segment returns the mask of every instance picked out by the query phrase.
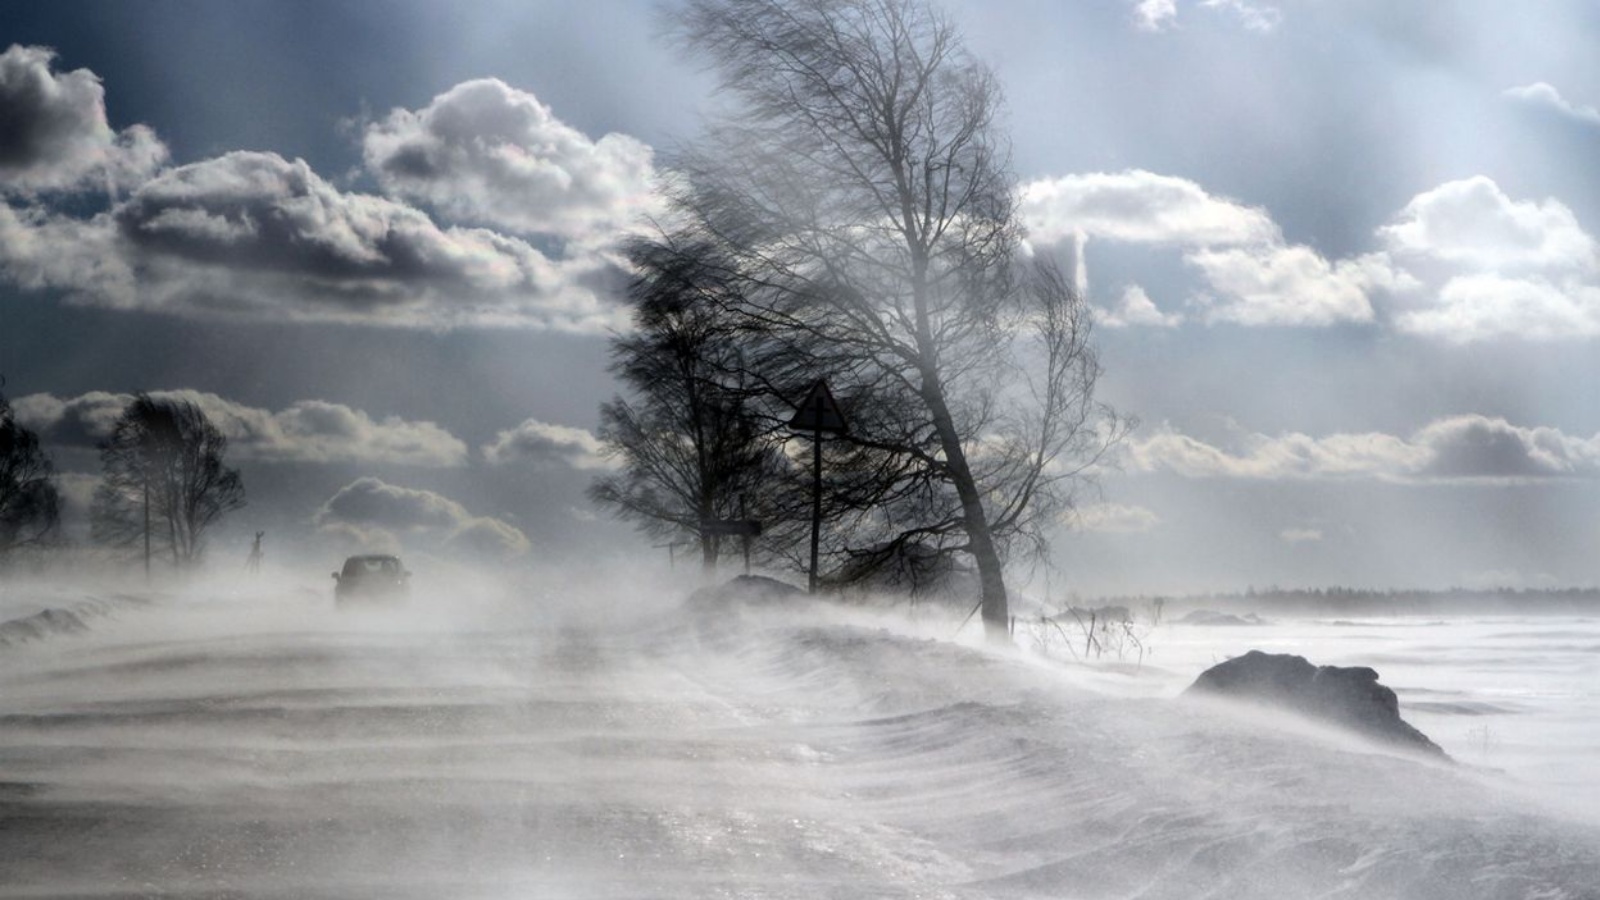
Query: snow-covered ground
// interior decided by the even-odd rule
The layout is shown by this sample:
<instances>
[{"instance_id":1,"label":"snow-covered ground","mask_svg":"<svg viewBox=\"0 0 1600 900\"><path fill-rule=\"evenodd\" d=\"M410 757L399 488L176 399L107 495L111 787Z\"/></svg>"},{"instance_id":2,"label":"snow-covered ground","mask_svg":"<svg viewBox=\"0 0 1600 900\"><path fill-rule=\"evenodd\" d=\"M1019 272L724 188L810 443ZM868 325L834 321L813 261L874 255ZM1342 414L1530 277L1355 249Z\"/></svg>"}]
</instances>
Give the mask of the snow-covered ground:
<instances>
[{"instance_id":1,"label":"snow-covered ground","mask_svg":"<svg viewBox=\"0 0 1600 900\"><path fill-rule=\"evenodd\" d=\"M1512 784L1546 800L1600 816L1600 619L1553 616L1488 616L1460 617L1414 616L1389 618L1327 619L1274 619L1268 625L1231 627L1177 626L1158 629L1152 659L1188 674L1210 664L1220 654L1235 654L1251 648L1302 655L1322 664L1371 666L1400 697L1403 715L1464 764L1497 770Z\"/></svg>"},{"instance_id":2,"label":"snow-covered ground","mask_svg":"<svg viewBox=\"0 0 1600 900\"><path fill-rule=\"evenodd\" d=\"M1545 802L1553 785L1595 796L1581 764L1594 752L1593 662L1600 622L1567 620L1296 622L1247 628L1156 627L1142 667L1065 665L1037 654L1000 654L952 641L949 621L902 625L814 608L695 618L667 603L581 602L572 595L509 609L420 594L406 613L339 614L319 595L179 598L107 614L87 631L0 649L0 897L236 897L607 898L617 897L1600 898L1600 815ZM1303 653L1318 663L1371 664L1400 692L1407 716L1467 766L1447 766L1387 754L1337 735L1260 714L1173 698L1205 664L1251 647Z\"/></svg>"}]
</instances>

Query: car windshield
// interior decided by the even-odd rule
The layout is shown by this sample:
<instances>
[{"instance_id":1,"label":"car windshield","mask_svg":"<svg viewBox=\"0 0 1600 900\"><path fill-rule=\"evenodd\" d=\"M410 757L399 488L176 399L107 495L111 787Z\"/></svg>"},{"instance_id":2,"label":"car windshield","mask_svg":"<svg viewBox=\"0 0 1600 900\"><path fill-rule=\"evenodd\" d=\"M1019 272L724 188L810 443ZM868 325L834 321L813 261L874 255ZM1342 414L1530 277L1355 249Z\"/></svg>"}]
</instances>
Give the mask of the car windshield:
<instances>
[{"instance_id":1,"label":"car windshield","mask_svg":"<svg viewBox=\"0 0 1600 900\"><path fill-rule=\"evenodd\" d=\"M386 575L397 575L400 570L400 564L398 559L393 557L352 557L346 561L343 573L344 577L361 577L365 575L379 574Z\"/></svg>"}]
</instances>

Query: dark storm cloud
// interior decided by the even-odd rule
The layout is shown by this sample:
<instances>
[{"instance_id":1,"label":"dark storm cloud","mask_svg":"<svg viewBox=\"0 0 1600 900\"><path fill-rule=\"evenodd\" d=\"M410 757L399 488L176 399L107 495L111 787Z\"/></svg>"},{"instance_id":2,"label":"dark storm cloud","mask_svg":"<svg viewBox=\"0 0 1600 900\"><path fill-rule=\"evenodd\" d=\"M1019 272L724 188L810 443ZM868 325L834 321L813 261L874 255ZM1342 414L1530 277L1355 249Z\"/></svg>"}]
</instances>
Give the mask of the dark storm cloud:
<instances>
[{"instance_id":1,"label":"dark storm cloud","mask_svg":"<svg viewBox=\"0 0 1600 900\"><path fill-rule=\"evenodd\" d=\"M0 267L24 285L62 289L79 302L160 312L295 321L335 321L405 327L513 326L599 332L622 321L619 308L578 283L579 278L612 265L599 257L553 261L524 241L481 228L440 227L419 210L386 198L340 191L304 164L269 153L239 152L168 170L143 184L109 213L86 220L40 214L0 216L0 235L13 238L0 252Z\"/></svg>"},{"instance_id":2,"label":"dark storm cloud","mask_svg":"<svg viewBox=\"0 0 1600 900\"><path fill-rule=\"evenodd\" d=\"M338 322L432 329L509 326L598 333L625 323L621 308L597 288L614 282L605 246L621 222L638 214L648 191L650 149L632 138L611 134L595 143L554 118L537 100L495 81L472 82L446 93L419 114L398 110L369 128L367 147L384 184L478 222L515 224L576 241L557 259L519 238L486 228L445 225L398 199L340 190L305 163L270 152L238 151L158 172L166 151L147 128L135 127L117 136L106 123L103 88L92 71L55 73L50 50L14 46L0 57L0 187L27 202L46 189L97 186L110 191L110 209L86 216L63 204L0 204L0 274L23 289L57 291L76 303L177 314L277 321Z\"/></svg>"},{"instance_id":3,"label":"dark storm cloud","mask_svg":"<svg viewBox=\"0 0 1600 900\"><path fill-rule=\"evenodd\" d=\"M468 453L466 444L432 422L409 421L393 415L376 421L366 413L341 404L318 400L301 400L277 412L246 406L205 391L151 391L153 397L179 399L196 403L228 439L231 459L271 463L401 465L439 468L465 465ZM133 398L127 394L92 392L67 399L36 393L16 400L18 420L37 431L47 443L65 447L91 448L109 436L119 416Z\"/></svg>"},{"instance_id":4,"label":"dark storm cloud","mask_svg":"<svg viewBox=\"0 0 1600 900\"><path fill-rule=\"evenodd\" d=\"M202 273L223 274L241 281L242 293L253 287L289 306L289 312L309 318L360 319L369 314L425 326L471 322L480 314L572 328L607 320L609 313L601 299L571 287L560 262L553 261L525 242L484 229L441 227L420 211L387 198L342 192L326 183L302 161L287 161L273 154L240 152L169 171L141 187L114 215L120 235L144 255L167 262L178 280L192 273L202 297L207 288Z\"/></svg>"},{"instance_id":5,"label":"dark storm cloud","mask_svg":"<svg viewBox=\"0 0 1600 900\"><path fill-rule=\"evenodd\" d=\"M88 70L57 73L51 70L55 53L48 48L13 45L0 55L0 191L27 193L74 188L89 183L113 188L141 180L163 163L168 152L150 129L136 125L116 134L108 125L104 103L104 90L98 78Z\"/></svg>"},{"instance_id":6,"label":"dark storm cloud","mask_svg":"<svg viewBox=\"0 0 1600 900\"><path fill-rule=\"evenodd\" d=\"M1467 415L1436 423L1418 433L1417 439L1432 450L1432 460L1419 474L1422 478L1512 480L1570 477L1594 478L1600 475L1600 436L1588 439L1570 437L1555 429L1517 427L1502 419Z\"/></svg>"}]
</instances>

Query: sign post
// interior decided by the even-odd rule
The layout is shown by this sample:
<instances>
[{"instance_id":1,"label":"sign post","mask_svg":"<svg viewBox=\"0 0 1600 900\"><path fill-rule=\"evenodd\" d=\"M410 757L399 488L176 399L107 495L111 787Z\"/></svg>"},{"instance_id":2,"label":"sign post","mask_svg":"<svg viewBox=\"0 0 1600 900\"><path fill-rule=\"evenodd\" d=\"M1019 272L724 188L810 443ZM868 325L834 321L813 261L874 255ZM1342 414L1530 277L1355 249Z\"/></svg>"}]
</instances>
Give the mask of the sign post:
<instances>
[{"instance_id":1,"label":"sign post","mask_svg":"<svg viewBox=\"0 0 1600 900\"><path fill-rule=\"evenodd\" d=\"M750 574L750 548L752 538L762 535L762 525L759 520L747 519L717 520L707 519L700 522L700 530L703 535L725 537L737 536L742 539L745 574Z\"/></svg>"},{"instance_id":2,"label":"sign post","mask_svg":"<svg viewBox=\"0 0 1600 900\"><path fill-rule=\"evenodd\" d=\"M822 437L824 433L847 434L847 426L841 410L824 381L820 378L811 387L806 397L799 405L795 414L787 424L796 431L810 432L813 442L813 492L808 589L811 594L817 593L822 483Z\"/></svg>"}]
</instances>

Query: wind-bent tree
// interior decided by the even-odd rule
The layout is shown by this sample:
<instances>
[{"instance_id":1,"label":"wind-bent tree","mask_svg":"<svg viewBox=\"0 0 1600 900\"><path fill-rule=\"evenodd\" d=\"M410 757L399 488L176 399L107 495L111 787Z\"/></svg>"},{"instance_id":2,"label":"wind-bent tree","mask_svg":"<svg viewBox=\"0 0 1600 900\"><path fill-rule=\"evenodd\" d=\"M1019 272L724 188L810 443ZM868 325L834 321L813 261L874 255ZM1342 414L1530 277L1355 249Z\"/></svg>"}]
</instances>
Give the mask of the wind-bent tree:
<instances>
[{"instance_id":1,"label":"wind-bent tree","mask_svg":"<svg viewBox=\"0 0 1600 900\"><path fill-rule=\"evenodd\" d=\"M674 212L724 261L735 288L718 297L752 335L746 363L779 391L798 398L807 382L822 375L853 404L853 445L878 453L876 502L862 507L843 533L866 553L892 553L913 545L921 552L970 554L979 575L983 619L990 637L1006 637L1009 611L1002 563L1020 539L1034 538L1052 510L1069 501L1075 477L1125 430L1112 413L1092 399L1098 372L1083 302L1054 269L1019 266L1020 229L1007 145L996 124L1002 102L991 70L967 54L947 20L914 0L687 0L674 21L684 45L707 61L733 104L703 146L678 162Z\"/></svg>"},{"instance_id":2,"label":"wind-bent tree","mask_svg":"<svg viewBox=\"0 0 1600 900\"><path fill-rule=\"evenodd\" d=\"M42 449L37 434L16 422L9 402L0 394L0 559L17 548L42 543L53 533L59 522L60 498L54 479L53 465Z\"/></svg>"},{"instance_id":3,"label":"wind-bent tree","mask_svg":"<svg viewBox=\"0 0 1600 900\"><path fill-rule=\"evenodd\" d=\"M201 560L206 530L224 514L245 505L245 491L239 473L223 464L227 440L196 403L178 398L155 398L140 392L122 413L108 438L99 445L104 477L95 493L91 513L91 535L98 541L115 547L142 548L147 571L153 554L168 555L175 566L189 567Z\"/></svg>"},{"instance_id":4,"label":"wind-bent tree","mask_svg":"<svg viewBox=\"0 0 1600 900\"><path fill-rule=\"evenodd\" d=\"M752 404L728 315L710 297L728 286L704 246L688 251L660 242L639 240L627 248L635 273L628 290L634 305L635 331L613 340L611 370L632 391L633 399L617 397L602 406L599 436L621 470L596 479L589 496L656 537L690 536L699 543L704 568L715 568L721 536L705 526L709 521L760 517L767 506L762 486L780 474L784 461Z\"/></svg>"}]
</instances>

